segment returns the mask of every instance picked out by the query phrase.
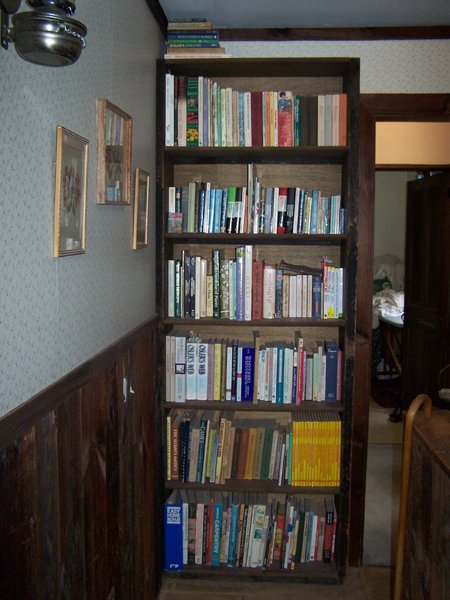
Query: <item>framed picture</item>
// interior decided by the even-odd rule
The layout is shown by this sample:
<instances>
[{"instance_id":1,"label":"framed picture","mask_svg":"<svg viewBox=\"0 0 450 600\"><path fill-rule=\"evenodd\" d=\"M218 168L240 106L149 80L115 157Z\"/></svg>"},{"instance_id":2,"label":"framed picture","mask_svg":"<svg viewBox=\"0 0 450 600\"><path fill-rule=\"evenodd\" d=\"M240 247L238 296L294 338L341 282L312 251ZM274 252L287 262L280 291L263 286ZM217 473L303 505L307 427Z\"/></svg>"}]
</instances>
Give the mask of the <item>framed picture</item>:
<instances>
[{"instance_id":1,"label":"framed picture","mask_svg":"<svg viewBox=\"0 0 450 600\"><path fill-rule=\"evenodd\" d=\"M149 184L150 178L148 173L136 167L135 178L134 203L133 236L133 249L143 248L148 246L148 223L149 201Z\"/></svg>"},{"instance_id":2,"label":"framed picture","mask_svg":"<svg viewBox=\"0 0 450 600\"><path fill-rule=\"evenodd\" d=\"M98 131L97 136L97 204L122 205L131 204L131 158L132 136L132 118L122 110L105 99L98 99L97 106Z\"/></svg>"},{"instance_id":3,"label":"framed picture","mask_svg":"<svg viewBox=\"0 0 450 600\"><path fill-rule=\"evenodd\" d=\"M88 140L85 139L61 126L58 126L56 140L56 172L55 195L54 242L53 257L59 257L86 252L86 210L88 155Z\"/></svg>"}]
</instances>

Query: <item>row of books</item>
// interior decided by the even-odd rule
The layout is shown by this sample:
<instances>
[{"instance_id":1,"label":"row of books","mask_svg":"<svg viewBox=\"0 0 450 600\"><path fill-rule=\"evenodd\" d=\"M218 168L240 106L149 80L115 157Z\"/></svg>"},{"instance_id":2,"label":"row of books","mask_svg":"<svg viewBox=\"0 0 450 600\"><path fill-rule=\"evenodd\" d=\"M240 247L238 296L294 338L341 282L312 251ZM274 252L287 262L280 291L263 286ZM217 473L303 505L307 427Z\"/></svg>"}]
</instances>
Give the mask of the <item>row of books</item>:
<instances>
[{"instance_id":1,"label":"row of books","mask_svg":"<svg viewBox=\"0 0 450 600\"><path fill-rule=\"evenodd\" d=\"M256 176L248 187L244 186L215 187L209 182L189 182L188 186L168 187L168 211L167 232L172 233L192 232L205 233L302 234L340 234L345 232L346 222L346 211L341 206L341 198L340 194L326 195L316 188L309 190L299 187L262 186Z\"/></svg>"},{"instance_id":2,"label":"row of books","mask_svg":"<svg viewBox=\"0 0 450 600\"><path fill-rule=\"evenodd\" d=\"M328 487L339 486L340 477L341 423L338 412L330 411L303 413L284 413L276 418L267 416L247 418L241 413L211 411L177 410L169 413L166 418L167 455L166 464L168 480L203 484L208 483L222 485L231 480L248 480L270 481L279 486L284 485L311 487Z\"/></svg>"},{"instance_id":3,"label":"row of books","mask_svg":"<svg viewBox=\"0 0 450 600\"><path fill-rule=\"evenodd\" d=\"M251 568L265 570L301 570L305 564L319 562L329 563L334 560L337 517L333 496L293 496L232 493L211 493L174 491L164 505L165 570L181 571L186 566L192 565L216 567L225 566L233 568Z\"/></svg>"},{"instance_id":4,"label":"row of books","mask_svg":"<svg viewBox=\"0 0 450 600\"><path fill-rule=\"evenodd\" d=\"M342 353L336 341L317 342L314 348L306 348L301 336L297 334L295 342L279 341L261 341L257 331L253 341L218 339L203 340L191 332L173 330L166 338L166 401L181 403L194 400L207 401L244 402L300 405L303 401L338 402L342 399L341 381Z\"/></svg>"},{"instance_id":5,"label":"row of books","mask_svg":"<svg viewBox=\"0 0 450 600\"><path fill-rule=\"evenodd\" d=\"M258 90L248 91L234 89L204 76L195 77L166 73L165 103L165 146L253 147L268 146L282 147L303 146L346 146L347 95L343 93L321 94L313 96L299 95L287 90Z\"/></svg>"},{"instance_id":6,"label":"row of books","mask_svg":"<svg viewBox=\"0 0 450 600\"><path fill-rule=\"evenodd\" d=\"M227 249L213 248L210 259L197 255L191 256L187 250L181 250L181 258L169 259L167 265L167 317L174 317L198 319L207 318L228 319L240 321L285 318L306 318L327 319L344 318L344 269L333 265L329 259L324 256L321 269L287 263L283 260L278 264L266 264L264 260L253 259L254 249L250 244Z\"/></svg>"}]
</instances>

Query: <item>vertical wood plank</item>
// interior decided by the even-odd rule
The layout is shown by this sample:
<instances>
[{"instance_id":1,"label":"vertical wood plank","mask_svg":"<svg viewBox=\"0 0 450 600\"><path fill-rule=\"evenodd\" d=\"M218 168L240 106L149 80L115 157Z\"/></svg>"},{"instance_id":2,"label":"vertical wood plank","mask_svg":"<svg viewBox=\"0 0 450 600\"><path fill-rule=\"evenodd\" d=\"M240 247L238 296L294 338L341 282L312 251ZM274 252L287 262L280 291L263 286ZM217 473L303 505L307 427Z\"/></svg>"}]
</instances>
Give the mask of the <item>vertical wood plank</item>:
<instances>
[{"instance_id":1,"label":"vertical wood plank","mask_svg":"<svg viewBox=\"0 0 450 600\"><path fill-rule=\"evenodd\" d=\"M55 419L55 412L51 411L46 417L39 420L35 426L36 454L36 513L37 519L36 523L37 529L37 568L40 575L35 587L35 598L45 600L49 598L59 598L61 587L59 566L60 562L59 529L59 489L58 450Z\"/></svg>"},{"instance_id":2,"label":"vertical wood plank","mask_svg":"<svg viewBox=\"0 0 450 600\"><path fill-rule=\"evenodd\" d=\"M84 523L80 442L81 425L80 404L80 394L76 392L65 399L58 408L56 412L58 447L59 496L60 564L61 599L68 600L84 600L86 596Z\"/></svg>"},{"instance_id":3,"label":"vertical wood plank","mask_svg":"<svg viewBox=\"0 0 450 600\"><path fill-rule=\"evenodd\" d=\"M4 600L12 600L32 598L37 577L36 557L36 517L34 504L35 496L35 442L34 427L14 443L7 446L0 454L0 563L2 567L2 577L0 577L0 597Z\"/></svg>"},{"instance_id":4,"label":"vertical wood plank","mask_svg":"<svg viewBox=\"0 0 450 600\"><path fill-rule=\"evenodd\" d=\"M108 533L107 502L108 493L106 478L106 422L108 411L108 379L103 373L81 390L81 446L82 468L82 489L84 521L86 592L88 598L108 598L110 591L108 584Z\"/></svg>"}]
</instances>

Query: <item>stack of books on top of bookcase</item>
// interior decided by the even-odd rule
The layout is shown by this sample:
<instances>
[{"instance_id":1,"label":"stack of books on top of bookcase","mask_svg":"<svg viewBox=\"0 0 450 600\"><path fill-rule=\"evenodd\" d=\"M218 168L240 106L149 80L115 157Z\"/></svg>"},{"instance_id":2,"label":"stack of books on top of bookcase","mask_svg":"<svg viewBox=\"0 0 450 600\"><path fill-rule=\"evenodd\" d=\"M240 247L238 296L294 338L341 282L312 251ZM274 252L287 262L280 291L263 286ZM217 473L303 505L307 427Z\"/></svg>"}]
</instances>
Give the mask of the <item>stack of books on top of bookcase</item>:
<instances>
[{"instance_id":1,"label":"stack of books on top of bookcase","mask_svg":"<svg viewBox=\"0 0 450 600\"><path fill-rule=\"evenodd\" d=\"M257 494L222 492L199 492L175 490L165 504L165 569L180 571L189 566L201 566L262 569L270 571L279 570L301 571L310 563L330 563L334 560L337 514L333 496L328 495L318 496L309 495L289 496L281 494Z\"/></svg>"},{"instance_id":2,"label":"stack of books on top of bookcase","mask_svg":"<svg viewBox=\"0 0 450 600\"><path fill-rule=\"evenodd\" d=\"M167 30L167 45L165 59L182 58L220 58L229 57L225 53L225 49L220 46L218 32L213 27L212 23L204 18L181 19L169 19Z\"/></svg>"}]
</instances>

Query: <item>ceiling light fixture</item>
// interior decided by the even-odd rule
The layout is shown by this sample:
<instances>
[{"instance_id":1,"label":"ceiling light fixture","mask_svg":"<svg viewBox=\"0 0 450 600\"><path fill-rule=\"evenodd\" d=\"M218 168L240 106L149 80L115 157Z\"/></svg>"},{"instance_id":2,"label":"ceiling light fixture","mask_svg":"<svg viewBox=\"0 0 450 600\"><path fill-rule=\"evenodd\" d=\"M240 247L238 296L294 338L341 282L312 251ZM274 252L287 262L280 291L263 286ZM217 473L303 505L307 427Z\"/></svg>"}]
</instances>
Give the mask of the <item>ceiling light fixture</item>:
<instances>
[{"instance_id":1,"label":"ceiling light fixture","mask_svg":"<svg viewBox=\"0 0 450 600\"><path fill-rule=\"evenodd\" d=\"M22 0L0 0L1 18L1 46L7 50L9 43L14 43L17 53L26 61L45 66L64 66L73 64L77 61L85 45L86 27L80 22L70 18L75 12L75 4L67 0L27 0L28 4L35 10L16 14L20 7ZM13 15L12 20L13 28L9 27L9 15Z\"/></svg>"}]
</instances>

